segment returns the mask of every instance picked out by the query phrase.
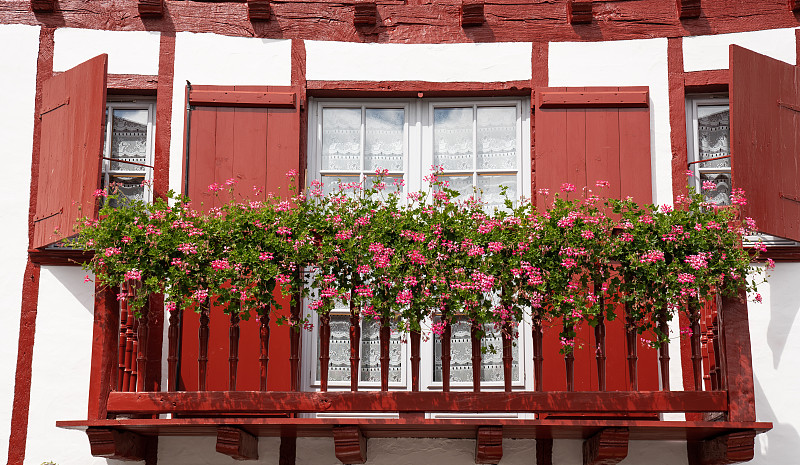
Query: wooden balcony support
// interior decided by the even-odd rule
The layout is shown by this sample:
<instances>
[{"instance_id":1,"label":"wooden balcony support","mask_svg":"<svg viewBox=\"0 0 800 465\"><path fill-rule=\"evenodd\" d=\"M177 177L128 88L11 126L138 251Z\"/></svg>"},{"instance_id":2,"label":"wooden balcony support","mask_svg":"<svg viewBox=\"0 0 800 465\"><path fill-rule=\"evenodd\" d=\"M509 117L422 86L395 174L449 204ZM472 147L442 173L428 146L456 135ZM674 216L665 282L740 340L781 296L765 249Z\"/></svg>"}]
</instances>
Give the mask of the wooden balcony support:
<instances>
[{"instance_id":1,"label":"wooden balcony support","mask_svg":"<svg viewBox=\"0 0 800 465\"><path fill-rule=\"evenodd\" d=\"M216 451L229 456L236 460L258 460L258 438L248 432L236 427L228 426L220 426L217 431Z\"/></svg>"},{"instance_id":2,"label":"wooden balcony support","mask_svg":"<svg viewBox=\"0 0 800 465\"><path fill-rule=\"evenodd\" d=\"M362 1L354 5L354 25L358 27L361 26L375 26L378 20L378 14L376 2L372 1Z\"/></svg>"},{"instance_id":3,"label":"wooden balcony support","mask_svg":"<svg viewBox=\"0 0 800 465\"><path fill-rule=\"evenodd\" d=\"M572 24L590 24L592 21L592 0L569 0L567 4L567 13L568 21Z\"/></svg>"},{"instance_id":4,"label":"wooden balcony support","mask_svg":"<svg viewBox=\"0 0 800 465\"><path fill-rule=\"evenodd\" d=\"M553 465L552 455L553 442L553 438L535 438L536 460L536 465Z\"/></svg>"},{"instance_id":5,"label":"wooden balcony support","mask_svg":"<svg viewBox=\"0 0 800 465\"><path fill-rule=\"evenodd\" d=\"M725 465L746 462L754 459L754 445L755 431L750 430L746 431L734 432L703 441L689 441L687 444L688 459L689 465Z\"/></svg>"},{"instance_id":6,"label":"wooden balcony support","mask_svg":"<svg viewBox=\"0 0 800 465\"><path fill-rule=\"evenodd\" d=\"M91 454L96 457L102 457L110 459L133 461L138 461L145 460L147 449L147 442L146 438L138 434L127 431L120 431L108 428L87 428L86 433L89 439Z\"/></svg>"},{"instance_id":7,"label":"wooden balcony support","mask_svg":"<svg viewBox=\"0 0 800 465\"><path fill-rule=\"evenodd\" d=\"M56 0L31 0L31 8L33 12L38 13L52 12L55 8Z\"/></svg>"},{"instance_id":8,"label":"wooden balcony support","mask_svg":"<svg viewBox=\"0 0 800 465\"><path fill-rule=\"evenodd\" d=\"M800 0L789 0L788 5L790 10L795 12L800 11Z\"/></svg>"},{"instance_id":9,"label":"wooden balcony support","mask_svg":"<svg viewBox=\"0 0 800 465\"><path fill-rule=\"evenodd\" d=\"M628 450L629 430L626 428L607 428L602 430L590 438L586 439L583 444L583 465L614 465L620 462L627 456Z\"/></svg>"},{"instance_id":10,"label":"wooden balcony support","mask_svg":"<svg viewBox=\"0 0 800 465\"><path fill-rule=\"evenodd\" d=\"M366 463L367 457L367 443L366 439L358 426L337 426L333 428L333 434L335 451L335 455L342 463L347 465L354 464L361 464Z\"/></svg>"},{"instance_id":11,"label":"wooden balcony support","mask_svg":"<svg viewBox=\"0 0 800 465\"><path fill-rule=\"evenodd\" d=\"M484 2L481 0L463 0L461 7L461 27L467 27L480 26L485 23L484 8Z\"/></svg>"},{"instance_id":12,"label":"wooden balcony support","mask_svg":"<svg viewBox=\"0 0 800 465\"><path fill-rule=\"evenodd\" d=\"M138 0L138 9L140 16L159 17L163 15L164 1L162 0Z\"/></svg>"},{"instance_id":13,"label":"wooden balcony support","mask_svg":"<svg viewBox=\"0 0 800 465\"><path fill-rule=\"evenodd\" d=\"M295 465L296 461L296 449L297 436L281 436L279 450L279 465Z\"/></svg>"},{"instance_id":14,"label":"wooden balcony support","mask_svg":"<svg viewBox=\"0 0 800 465\"><path fill-rule=\"evenodd\" d=\"M680 19L685 19L696 18L700 16L701 12L701 0L677 0L678 15Z\"/></svg>"},{"instance_id":15,"label":"wooden balcony support","mask_svg":"<svg viewBox=\"0 0 800 465\"><path fill-rule=\"evenodd\" d=\"M270 5L270 0L247 0L248 12L249 19L252 21L269 21L271 16Z\"/></svg>"},{"instance_id":16,"label":"wooden balcony support","mask_svg":"<svg viewBox=\"0 0 800 465\"><path fill-rule=\"evenodd\" d=\"M476 441L475 458L475 464L498 464L502 458L503 454L503 449L502 445L503 439L503 428L499 426L482 426L477 429Z\"/></svg>"}]
</instances>

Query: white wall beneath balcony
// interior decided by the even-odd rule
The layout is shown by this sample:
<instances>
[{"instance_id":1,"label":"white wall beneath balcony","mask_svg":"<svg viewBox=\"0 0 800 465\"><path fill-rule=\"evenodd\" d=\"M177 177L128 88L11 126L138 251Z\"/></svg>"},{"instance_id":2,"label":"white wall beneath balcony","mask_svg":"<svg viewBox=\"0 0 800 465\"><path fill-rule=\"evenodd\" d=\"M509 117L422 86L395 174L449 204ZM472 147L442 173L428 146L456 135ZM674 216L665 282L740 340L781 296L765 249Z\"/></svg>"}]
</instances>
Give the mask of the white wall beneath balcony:
<instances>
[{"instance_id":1,"label":"white wall beneath balcony","mask_svg":"<svg viewBox=\"0 0 800 465\"><path fill-rule=\"evenodd\" d=\"M28 234L28 217L37 61L40 27L24 25L0 25L0 43L9 45L0 48L0 63L13 65L0 66L0 79L6 90L0 93L0 139L2 140L3 168L0 172L0 207L3 223L0 251L0 325L0 379L5 380L0 386L0 463L7 462L8 444L13 401L21 307L22 287L27 258Z\"/></svg>"},{"instance_id":2,"label":"white wall beneath balcony","mask_svg":"<svg viewBox=\"0 0 800 465\"><path fill-rule=\"evenodd\" d=\"M794 28L777 29L724 34L697 36L683 38L683 58L685 71L729 69L729 45L735 44L793 65L796 64L797 49Z\"/></svg>"},{"instance_id":3,"label":"white wall beneath balcony","mask_svg":"<svg viewBox=\"0 0 800 465\"><path fill-rule=\"evenodd\" d=\"M58 28L54 34L54 46L53 67L55 72L62 72L105 52L109 55L108 68L108 74L127 74L158 75L160 33L147 31L111 31L73 28Z\"/></svg>"}]
</instances>

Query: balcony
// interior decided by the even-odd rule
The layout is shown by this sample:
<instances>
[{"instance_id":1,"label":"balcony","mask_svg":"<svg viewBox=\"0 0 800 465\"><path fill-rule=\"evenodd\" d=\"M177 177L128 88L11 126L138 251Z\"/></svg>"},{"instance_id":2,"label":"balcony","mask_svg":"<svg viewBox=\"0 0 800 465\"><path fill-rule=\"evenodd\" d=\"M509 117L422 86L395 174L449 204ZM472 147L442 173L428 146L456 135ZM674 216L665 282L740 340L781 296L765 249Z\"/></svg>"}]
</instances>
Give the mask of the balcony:
<instances>
[{"instance_id":1,"label":"balcony","mask_svg":"<svg viewBox=\"0 0 800 465\"><path fill-rule=\"evenodd\" d=\"M552 439L584 439L584 464L616 463L625 457L630 440L687 440L690 464L735 463L752 459L754 435L771 429L771 423L756 422L746 299L719 297L685 319L692 335L671 342L681 346L681 361L670 360L668 344L656 349L644 348L622 319L581 329L585 343L564 357L547 340L556 336L545 329L528 326L532 350L525 353L533 370L531 390L511 383L511 342L502 345L503 386L489 386L480 381L481 342L477 331L471 331L473 386L450 386L450 330L446 328L441 340L443 382L439 389L420 389L420 334L409 333L410 389L389 388L389 327L380 330L380 388L361 391L355 375L349 390L329 390L328 373L330 326L323 318L319 325L320 347L316 359L320 360L320 391L303 391L300 373L303 350L300 331L265 320L242 321L214 309L197 312L173 310L165 323L158 317L135 319L123 301L116 302L114 289L97 292L88 420L59 421L56 426L86 431L94 456L122 459L144 459L150 437L175 435L216 437L217 451L239 459L256 459L258 437L281 437L281 463L293 463L296 437L332 437L337 458L346 464L365 463L368 438L417 437L476 439L475 463L499 463L504 438L536 439L537 455L552 452ZM360 328L357 315L350 320L350 371L356 374L359 366ZM670 385L670 368L682 370L683 390ZM437 418L436 413L485 413L471 418ZM161 355L161 336L166 323L169 352ZM163 363L167 368L166 390L161 390L159 376ZM685 420L664 420L668 413L685 414ZM395 413L397 418L369 417L374 412ZM286 316L297 321L301 310L294 306ZM151 308L158 308L158 298L152 297ZM253 351L239 350L246 346L259 348ZM510 412L522 414L508 419Z\"/></svg>"}]
</instances>

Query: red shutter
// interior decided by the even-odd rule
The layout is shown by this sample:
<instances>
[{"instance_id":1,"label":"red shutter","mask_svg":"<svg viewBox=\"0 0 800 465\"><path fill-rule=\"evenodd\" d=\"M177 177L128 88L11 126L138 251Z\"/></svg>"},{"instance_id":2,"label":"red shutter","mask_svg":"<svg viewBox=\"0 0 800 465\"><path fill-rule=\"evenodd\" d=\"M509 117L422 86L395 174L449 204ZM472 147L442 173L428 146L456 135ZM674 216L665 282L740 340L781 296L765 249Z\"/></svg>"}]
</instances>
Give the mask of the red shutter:
<instances>
[{"instance_id":1,"label":"red shutter","mask_svg":"<svg viewBox=\"0 0 800 465\"><path fill-rule=\"evenodd\" d=\"M748 204L742 208L743 216L755 218L758 229L765 233L794 240L800 242L800 173L798 167L798 135L800 131L800 72L796 67L732 44L730 51L731 84L730 91L732 175L734 188L744 189Z\"/></svg>"},{"instance_id":2,"label":"red shutter","mask_svg":"<svg viewBox=\"0 0 800 465\"><path fill-rule=\"evenodd\" d=\"M597 191L595 184L598 180L610 181L610 189L603 189L605 195L618 198L630 196L641 203L652 203L650 151L650 118L647 87L594 87L590 88L538 88L535 95L536 113L535 143L536 157L536 189L549 189L551 197L566 182L576 185L575 197L581 195L584 187ZM606 324L607 390L629 390L628 383L623 309L618 308L617 319ZM595 339L593 329L585 324L578 328L575 355L575 389L583 391L597 390L597 374L594 350ZM543 390L566 390L566 376L563 358L558 352L561 347L558 338L561 322L552 322L552 326L545 332ZM658 390L658 375L655 350L639 345L639 390ZM548 199L542 195L537 195L538 205L544 208Z\"/></svg>"},{"instance_id":3,"label":"red shutter","mask_svg":"<svg viewBox=\"0 0 800 465\"><path fill-rule=\"evenodd\" d=\"M40 115L42 136L39 163L39 176L32 248L41 248L63 239L71 235L77 218L94 214L96 202L93 192L100 187L100 171L104 137L107 55L102 54L46 81L43 86Z\"/></svg>"},{"instance_id":4,"label":"red shutter","mask_svg":"<svg viewBox=\"0 0 800 465\"><path fill-rule=\"evenodd\" d=\"M193 86L188 98L193 108L187 118L189 145L188 167L184 165L184 174L188 173L188 195L198 208L208 209L227 199L227 193L218 199L207 190L209 185L235 178L235 195L264 201L268 192L288 196L288 183L285 173L292 169L299 170L300 152L300 120L294 92L264 88L248 87ZM228 390L229 319L219 307L211 309L207 389L212 390ZM258 320L253 316L249 321L241 321L237 390L260 390ZM290 390L289 361L289 327L275 325L273 316L271 326L268 385L269 390ZM181 390L198 390L197 370L199 317L192 313L184 316L181 361ZM288 316L289 302L285 299L279 312ZM262 190L257 194L253 189L254 185Z\"/></svg>"}]
</instances>

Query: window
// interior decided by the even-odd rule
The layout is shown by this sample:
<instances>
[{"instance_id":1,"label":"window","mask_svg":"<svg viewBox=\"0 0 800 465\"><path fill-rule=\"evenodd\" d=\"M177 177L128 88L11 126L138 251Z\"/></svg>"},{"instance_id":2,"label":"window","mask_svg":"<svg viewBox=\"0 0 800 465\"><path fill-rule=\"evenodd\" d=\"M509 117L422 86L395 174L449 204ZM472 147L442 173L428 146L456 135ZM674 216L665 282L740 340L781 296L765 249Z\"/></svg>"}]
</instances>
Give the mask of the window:
<instances>
[{"instance_id":1,"label":"window","mask_svg":"<svg viewBox=\"0 0 800 465\"><path fill-rule=\"evenodd\" d=\"M693 179L695 189L699 192L703 192L708 200L719 205L731 205L730 197L732 190L730 150L730 113L727 95L711 95L690 98L687 103L687 120L688 148L689 160L695 175ZM714 189L702 190L703 182L710 182L716 185Z\"/></svg>"},{"instance_id":2,"label":"window","mask_svg":"<svg viewBox=\"0 0 800 465\"><path fill-rule=\"evenodd\" d=\"M105 139L102 168L102 179L103 187L113 185L117 187L122 197L136 200L151 201L151 190L149 186L152 176L153 145L155 106L155 101L143 99L120 101L113 101L109 99L106 105Z\"/></svg>"},{"instance_id":3,"label":"window","mask_svg":"<svg viewBox=\"0 0 800 465\"><path fill-rule=\"evenodd\" d=\"M388 182L403 180L405 193L427 188L424 181L433 165L442 166L451 187L464 195L478 194L491 208L503 206L501 186L507 187L509 199L530 195L529 146L528 100L517 98L467 99L312 100L309 106L309 179L321 179L326 193L337 188L338 183L363 182L368 186L377 168L388 170ZM349 387L349 310L343 307L332 310L329 376L329 387ZM360 383L365 388L376 388L380 386L379 325L372 321L362 321ZM453 324L451 381L453 388L471 388L472 367L469 325L465 323ZM437 337L424 340L421 349L421 387L441 390L441 340ZM501 340L492 328L487 328L483 343L495 347L483 355L482 380L485 387L502 387ZM407 344L403 344L403 335L393 331L390 344L390 387L407 387L410 382ZM526 337L522 337L514 344L514 385L524 385L525 378L520 368ZM306 360L306 386L319 387L319 356L314 360ZM315 332L306 336L312 354L318 354L319 335Z\"/></svg>"}]
</instances>

